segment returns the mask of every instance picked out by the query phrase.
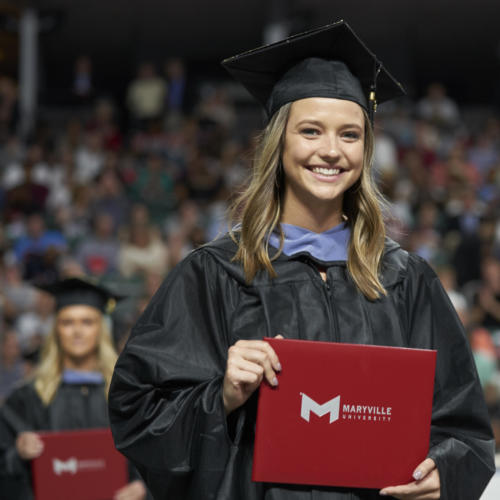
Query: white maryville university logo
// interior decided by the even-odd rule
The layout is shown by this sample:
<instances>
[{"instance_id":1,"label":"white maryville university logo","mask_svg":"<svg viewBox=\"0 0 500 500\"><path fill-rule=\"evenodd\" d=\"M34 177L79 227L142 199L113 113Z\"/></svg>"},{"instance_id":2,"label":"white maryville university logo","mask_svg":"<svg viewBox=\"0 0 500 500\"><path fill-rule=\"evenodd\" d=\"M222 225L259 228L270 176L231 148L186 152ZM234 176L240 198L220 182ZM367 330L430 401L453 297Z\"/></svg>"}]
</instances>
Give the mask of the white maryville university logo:
<instances>
[{"instance_id":1,"label":"white maryville university logo","mask_svg":"<svg viewBox=\"0 0 500 500\"><path fill-rule=\"evenodd\" d=\"M330 418L329 422L332 423L339 419L340 399L340 395L339 395L328 401L322 404L319 404L311 398L305 394L301 393L302 398L301 407L301 417L308 422L310 421L310 414L311 412L315 414L319 417L321 417L328 413L330 414Z\"/></svg>"},{"instance_id":2,"label":"white maryville university logo","mask_svg":"<svg viewBox=\"0 0 500 500\"><path fill-rule=\"evenodd\" d=\"M64 461L55 458L52 460L54 473L57 475L61 475L64 472L68 472L74 475L78 469L78 462L76 458L69 458L68 460Z\"/></svg>"},{"instance_id":3,"label":"white maryville university logo","mask_svg":"<svg viewBox=\"0 0 500 500\"><path fill-rule=\"evenodd\" d=\"M386 422L388 423L392 421L392 407L379 405L343 403L341 416L344 421ZM330 414L329 424L339 420L341 407L340 402L340 394L322 404L318 403L301 391L301 418L309 422L311 413L315 413L318 417L322 417L328 413Z\"/></svg>"},{"instance_id":4,"label":"white maryville university logo","mask_svg":"<svg viewBox=\"0 0 500 500\"><path fill-rule=\"evenodd\" d=\"M54 474L58 476L65 472L70 473L74 476L78 471L85 470L101 470L105 468L106 464L105 460L101 459L79 460L75 457L71 457L64 461L56 458L53 458L52 462Z\"/></svg>"}]
</instances>

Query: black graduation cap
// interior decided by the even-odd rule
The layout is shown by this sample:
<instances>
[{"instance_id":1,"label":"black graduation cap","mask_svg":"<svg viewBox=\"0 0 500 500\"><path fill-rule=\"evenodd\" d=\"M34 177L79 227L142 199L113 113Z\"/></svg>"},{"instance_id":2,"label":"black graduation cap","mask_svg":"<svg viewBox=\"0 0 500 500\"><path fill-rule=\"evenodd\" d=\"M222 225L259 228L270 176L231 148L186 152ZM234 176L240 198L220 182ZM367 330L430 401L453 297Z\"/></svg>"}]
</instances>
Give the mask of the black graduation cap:
<instances>
[{"instance_id":1,"label":"black graduation cap","mask_svg":"<svg viewBox=\"0 0 500 500\"><path fill-rule=\"evenodd\" d=\"M284 103L308 97L330 97L350 100L356 102L372 114L376 109L376 104L405 94L403 87L384 67L378 59L357 36L348 24L342 20L337 22L287 38L281 41L248 51L224 60L222 64L236 80L243 84L252 95L263 104L270 118Z\"/></svg>"},{"instance_id":2,"label":"black graduation cap","mask_svg":"<svg viewBox=\"0 0 500 500\"><path fill-rule=\"evenodd\" d=\"M74 305L88 305L96 308L105 313L109 312L113 308L117 301L122 299L123 297L115 294L102 286L93 283L79 278L69 278L50 284L45 284L37 285L38 288L53 295L56 301L56 310L60 310L64 307Z\"/></svg>"}]
</instances>

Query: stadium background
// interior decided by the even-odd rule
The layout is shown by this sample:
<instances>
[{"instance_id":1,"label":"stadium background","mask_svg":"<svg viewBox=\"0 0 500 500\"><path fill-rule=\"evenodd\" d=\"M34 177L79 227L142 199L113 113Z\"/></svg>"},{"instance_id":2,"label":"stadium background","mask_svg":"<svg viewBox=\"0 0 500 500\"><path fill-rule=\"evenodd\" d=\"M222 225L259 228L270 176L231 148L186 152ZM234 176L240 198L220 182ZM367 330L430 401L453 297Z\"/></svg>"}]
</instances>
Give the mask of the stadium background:
<instances>
[{"instance_id":1,"label":"stadium background","mask_svg":"<svg viewBox=\"0 0 500 500\"><path fill-rule=\"evenodd\" d=\"M427 258L439 274L467 328L496 432L500 437L500 223L500 61L499 6L497 0L397 2L393 0L337 2L316 0L194 1L39 0L30 2L0 1L0 264L1 332L0 399L34 367L38 348L51 324L52 301L32 287L33 282L76 274L90 275L126 292L129 297L113 314L117 346L122 345L134 321L168 271L193 248L225 230L224 216L229 200L247 174L251 160L251 140L264 122L261 110L238 85L230 80L218 63L223 58L279 37L344 18L408 89L408 97L378 109L375 172L391 205L390 233L405 247ZM39 31L31 58L37 61L32 82L22 76L22 26L28 12L34 15ZM23 91L36 95L34 114L24 108Z\"/></svg>"}]
</instances>

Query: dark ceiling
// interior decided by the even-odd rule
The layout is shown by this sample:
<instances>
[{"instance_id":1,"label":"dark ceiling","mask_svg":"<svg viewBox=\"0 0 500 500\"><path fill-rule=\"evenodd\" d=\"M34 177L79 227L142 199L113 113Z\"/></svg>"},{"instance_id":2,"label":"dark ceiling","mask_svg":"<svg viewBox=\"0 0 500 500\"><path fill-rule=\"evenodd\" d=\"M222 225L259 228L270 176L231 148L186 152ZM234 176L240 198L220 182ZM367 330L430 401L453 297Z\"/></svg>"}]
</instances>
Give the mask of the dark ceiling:
<instances>
[{"instance_id":1,"label":"dark ceiling","mask_svg":"<svg viewBox=\"0 0 500 500\"><path fill-rule=\"evenodd\" d=\"M453 96L461 101L491 102L493 94L500 93L500 0L405 0L237 0L39 0L28 2L43 12L55 12L61 15L60 26L42 37L41 52L46 84L53 85L70 75L73 60L78 54L89 53L95 62L96 73L113 88L122 87L130 79L140 59L151 58L159 62L172 55L180 55L187 60L191 74L197 74L200 70L218 75L218 60L261 43L263 27L271 19L282 16L289 19L294 32L343 18L359 33L361 37L395 74L411 89L421 91L430 81L439 80L445 82Z\"/></svg>"}]
</instances>

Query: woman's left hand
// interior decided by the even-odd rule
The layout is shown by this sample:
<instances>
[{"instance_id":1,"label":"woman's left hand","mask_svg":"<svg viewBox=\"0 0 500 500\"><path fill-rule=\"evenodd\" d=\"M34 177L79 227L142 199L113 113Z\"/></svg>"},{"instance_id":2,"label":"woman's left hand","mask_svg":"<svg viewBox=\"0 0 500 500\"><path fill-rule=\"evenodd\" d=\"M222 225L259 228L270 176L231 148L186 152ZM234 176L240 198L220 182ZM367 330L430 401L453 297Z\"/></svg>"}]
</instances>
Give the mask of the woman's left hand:
<instances>
[{"instance_id":1,"label":"woman's left hand","mask_svg":"<svg viewBox=\"0 0 500 500\"><path fill-rule=\"evenodd\" d=\"M440 499L440 479L438 470L435 463L431 458L426 458L415 470L413 474L415 481L404 485L392 486L386 487L380 490L380 495L384 495L391 496L398 499L417 500Z\"/></svg>"},{"instance_id":2,"label":"woman's left hand","mask_svg":"<svg viewBox=\"0 0 500 500\"><path fill-rule=\"evenodd\" d=\"M147 492L143 481L139 480L134 480L116 492L112 500L145 500Z\"/></svg>"}]
</instances>

